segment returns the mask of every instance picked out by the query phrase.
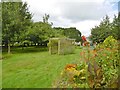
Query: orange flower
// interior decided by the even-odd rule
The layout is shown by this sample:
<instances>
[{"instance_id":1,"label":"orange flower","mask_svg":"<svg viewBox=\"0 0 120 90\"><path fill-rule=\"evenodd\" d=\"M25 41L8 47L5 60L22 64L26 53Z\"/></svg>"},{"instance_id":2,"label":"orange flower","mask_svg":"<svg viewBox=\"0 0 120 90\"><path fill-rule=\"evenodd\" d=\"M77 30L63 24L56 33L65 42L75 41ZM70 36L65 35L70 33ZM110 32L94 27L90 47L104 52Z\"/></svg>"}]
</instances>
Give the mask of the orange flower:
<instances>
[{"instance_id":1,"label":"orange flower","mask_svg":"<svg viewBox=\"0 0 120 90\"><path fill-rule=\"evenodd\" d=\"M84 44L84 46L90 46L89 42L86 41L82 44Z\"/></svg>"},{"instance_id":2,"label":"orange flower","mask_svg":"<svg viewBox=\"0 0 120 90\"><path fill-rule=\"evenodd\" d=\"M65 68L65 70L73 68L76 68L77 65L75 64L67 64Z\"/></svg>"}]
</instances>

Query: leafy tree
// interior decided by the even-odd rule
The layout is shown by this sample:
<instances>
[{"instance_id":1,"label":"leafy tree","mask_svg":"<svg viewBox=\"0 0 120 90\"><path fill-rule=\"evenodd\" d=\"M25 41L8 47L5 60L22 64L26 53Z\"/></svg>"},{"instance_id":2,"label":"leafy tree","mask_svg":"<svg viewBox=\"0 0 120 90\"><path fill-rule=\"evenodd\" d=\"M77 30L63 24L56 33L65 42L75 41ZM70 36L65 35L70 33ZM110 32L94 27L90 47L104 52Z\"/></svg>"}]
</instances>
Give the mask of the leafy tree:
<instances>
[{"instance_id":1,"label":"leafy tree","mask_svg":"<svg viewBox=\"0 0 120 90\"><path fill-rule=\"evenodd\" d=\"M65 28L58 27L54 27L53 30L53 37L59 38L66 37L64 34L64 30L63 29Z\"/></svg>"},{"instance_id":2,"label":"leafy tree","mask_svg":"<svg viewBox=\"0 0 120 90\"><path fill-rule=\"evenodd\" d=\"M0 2L0 45L2 45L2 4ZM0 49L1 49L1 48L0 47Z\"/></svg>"},{"instance_id":3,"label":"leafy tree","mask_svg":"<svg viewBox=\"0 0 120 90\"><path fill-rule=\"evenodd\" d=\"M111 35L116 39L120 39L119 33L120 27L120 13L118 13L118 16L114 15L113 22L111 24L111 31L112 31Z\"/></svg>"},{"instance_id":4,"label":"leafy tree","mask_svg":"<svg viewBox=\"0 0 120 90\"><path fill-rule=\"evenodd\" d=\"M92 34L91 38L93 41L94 42L98 42L99 43L104 41L108 36L112 36L117 39L119 39L118 36L118 27L119 29L118 21L118 17L114 16L113 22L111 24L109 18L106 14L106 17L104 18L103 19L100 24L99 26L95 26L95 27L91 29L91 36Z\"/></svg>"},{"instance_id":5,"label":"leafy tree","mask_svg":"<svg viewBox=\"0 0 120 90\"><path fill-rule=\"evenodd\" d=\"M50 39L49 38L53 37L53 30L50 24L42 22L35 22L35 24L34 22L30 28L29 27L28 35L28 39L34 43L35 44L39 44L37 45L44 43L42 42L46 42Z\"/></svg>"},{"instance_id":6,"label":"leafy tree","mask_svg":"<svg viewBox=\"0 0 120 90\"><path fill-rule=\"evenodd\" d=\"M50 14L45 14L43 17L43 21L44 23L48 23L48 20L50 16L48 15Z\"/></svg>"},{"instance_id":7,"label":"leafy tree","mask_svg":"<svg viewBox=\"0 0 120 90\"><path fill-rule=\"evenodd\" d=\"M31 20L32 16L30 12L28 10L27 3L19 2L2 2L2 31L3 29L2 34L2 42L6 45L4 46L8 46L8 53L10 53L10 46L11 42L18 41L16 40L21 41L22 37L23 38L22 36L24 36L24 32L25 33L27 29L26 28L31 24Z\"/></svg>"},{"instance_id":8,"label":"leafy tree","mask_svg":"<svg viewBox=\"0 0 120 90\"><path fill-rule=\"evenodd\" d=\"M63 36L68 37L68 38L75 39L77 42L82 40L81 37L81 32L75 28L73 27L67 28L55 27L57 28L53 28L57 30L55 31L59 31L62 37Z\"/></svg>"}]
</instances>

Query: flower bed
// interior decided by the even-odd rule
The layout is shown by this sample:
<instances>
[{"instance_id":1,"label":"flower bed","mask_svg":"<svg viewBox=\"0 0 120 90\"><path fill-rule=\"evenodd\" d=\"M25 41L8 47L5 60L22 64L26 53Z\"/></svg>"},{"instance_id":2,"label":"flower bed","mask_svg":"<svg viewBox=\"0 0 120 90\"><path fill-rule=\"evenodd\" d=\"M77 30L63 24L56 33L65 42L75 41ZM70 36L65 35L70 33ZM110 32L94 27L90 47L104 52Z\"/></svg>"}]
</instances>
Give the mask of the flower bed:
<instances>
[{"instance_id":1,"label":"flower bed","mask_svg":"<svg viewBox=\"0 0 120 90\"><path fill-rule=\"evenodd\" d=\"M88 49L86 51L80 52L80 57L81 55L80 62L81 63L74 64L70 64L66 65L64 70L61 73L61 75L59 79L55 81L53 85L54 87L65 88L118 88L119 84L119 75L118 71L119 65L119 60L118 47L118 43L114 38L110 36L111 37L106 38L106 40L102 43L97 46L96 49L92 50L91 51L88 46Z\"/></svg>"}]
</instances>

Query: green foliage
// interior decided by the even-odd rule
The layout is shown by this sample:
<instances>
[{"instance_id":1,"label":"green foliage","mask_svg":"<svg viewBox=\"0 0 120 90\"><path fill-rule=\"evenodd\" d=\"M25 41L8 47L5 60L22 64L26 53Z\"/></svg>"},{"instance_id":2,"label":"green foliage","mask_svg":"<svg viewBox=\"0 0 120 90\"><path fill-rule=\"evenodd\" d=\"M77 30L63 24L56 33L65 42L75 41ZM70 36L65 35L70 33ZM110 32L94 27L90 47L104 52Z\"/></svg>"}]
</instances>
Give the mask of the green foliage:
<instances>
[{"instance_id":1,"label":"green foliage","mask_svg":"<svg viewBox=\"0 0 120 90\"><path fill-rule=\"evenodd\" d=\"M99 26L95 26L95 27L91 29L91 37L90 37L93 42L98 42L99 43L104 41L108 36L112 36L116 39L118 39L116 40L120 39L118 33L120 31L118 31L120 27L119 26L119 18L120 14L117 15L119 16L114 16L113 21L111 24L109 18L107 15L104 19L103 17L103 22L102 20Z\"/></svg>"},{"instance_id":2,"label":"green foliage","mask_svg":"<svg viewBox=\"0 0 120 90\"><path fill-rule=\"evenodd\" d=\"M44 23L48 23L48 20L50 16L49 17L49 13L48 16L46 13L43 17L43 21Z\"/></svg>"},{"instance_id":3,"label":"green foliage","mask_svg":"<svg viewBox=\"0 0 120 90\"><path fill-rule=\"evenodd\" d=\"M114 49L118 49L118 41L116 39L115 40L113 36L110 36L106 38L103 42L104 43L99 43L96 47L95 49L97 50L102 49L109 48Z\"/></svg>"},{"instance_id":4,"label":"green foliage","mask_svg":"<svg viewBox=\"0 0 120 90\"><path fill-rule=\"evenodd\" d=\"M63 31L64 30L60 29L53 28L53 37L58 38L65 38L67 37L63 35Z\"/></svg>"},{"instance_id":5,"label":"green foliage","mask_svg":"<svg viewBox=\"0 0 120 90\"><path fill-rule=\"evenodd\" d=\"M96 50L97 54L96 52L96 57L94 57L94 59L102 69L103 73L103 75L104 85L102 85L106 88L117 88L118 86L118 78L119 80L118 76L119 60L118 45L118 41L116 40L111 36L109 36L109 37L105 39L103 43L99 44L96 48L97 52Z\"/></svg>"},{"instance_id":6,"label":"green foliage","mask_svg":"<svg viewBox=\"0 0 120 90\"><path fill-rule=\"evenodd\" d=\"M116 16L114 16L113 22L111 24L112 28L111 26L111 33L112 31L111 35L116 39L120 39L119 33L120 25L119 27L120 18L119 20L120 16L120 12L118 15L118 17Z\"/></svg>"},{"instance_id":7,"label":"green foliage","mask_svg":"<svg viewBox=\"0 0 120 90\"><path fill-rule=\"evenodd\" d=\"M49 39L49 38L53 37L52 34L53 36L53 31L50 24L41 22L36 22L32 24L31 27L28 28L28 30L27 39L35 43L40 43L44 41L48 41Z\"/></svg>"},{"instance_id":8,"label":"green foliage","mask_svg":"<svg viewBox=\"0 0 120 90\"><path fill-rule=\"evenodd\" d=\"M31 20L32 16L30 12L28 10L27 3L19 2L2 2L2 41L4 45L5 43L5 46L9 46L8 52L9 50L10 52L10 46L11 42L21 41L25 39L26 34L25 33L27 29L26 28L31 24Z\"/></svg>"},{"instance_id":9,"label":"green foliage","mask_svg":"<svg viewBox=\"0 0 120 90\"><path fill-rule=\"evenodd\" d=\"M67 29L61 28L52 28L52 23L49 24L48 21L50 16L49 14L45 14L43 17L43 22L32 22L31 17L32 19L32 15L29 11L27 5L27 3L19 2L2 2L2 31L3 29L2 35L2 39L3 45L7 46L14 45L14 43L18 42L22 43L25 40L31 41L34 45L41 45L45 44L46 45L49 39L50 38L54 37L61 38L66 37L74 39L76 39L76 41L80 41L81 39L81 32L75 28L65 28Z\"/></svg>"},{"instance_id":10,"label":"green foliage","mask_svg":"<svg viewBox=\"0 0 120 90\"><path fill-rule=\"evenodd\" d=\"M69 88L67 87L78 88L118 88L119 86L119 57L118 48L113 48L115 47L118 47L118 44L114 44L118 42L111 36L109 36L109 37L105 39L103 43L99 44L99 48L98 45L95 50L90 50L91 49L85 48L89 50L86 51L83 51L80 53L81 57L81 63L77 64L76 66L71 64L66 66L64 70L62 72L62 74L59 80L54 84L56 88L57 87L62 87ZM83 71L83 69L85 70L84 74L82 74L83 76L80 76L80 72L82 68ZM82 80L80 79L84 77L84 79L85 80L81 81ZM65 70L67 70L68 71L66 72ZM114 47L112 48L110 47ZM67 66L67 69L66 68Z\"/></svg>"},{"instance_id":11,"label":"green foliage","mask_svg":"<svg viewBox=\"0 0 120 90\"><path fill-rule=\"evenodd\" d=\"M117 47L117 43L118 45L117 40L114 39L113 36L110 36L108 37L104 40L103 45L107 48L113 48Z\"/></svg>"},{"instance_id":12,"label":"green foliage","mask_svg":"<svg viewBox=\"0 0 120 90\"><path fill-rule=\"evenodd\" d=\"M7 38L7 40L9 39L10 41L15 39L15 37L19 38L20 35L24 33L22 32L26 30L26 26L30 25L31 15L28 11L27 5L26 3L18 2L3 2L2 5L2 27L3 33L2 31L3 35L3 41L6 41Z\"/></svg>"},{"instance_id":13,"label":"green foliage","mask_svg":"<svg viewBox=\"0 0 120 90\"><path fill-rule=\"evenodd\" d=\"M57 32L59 32L59 35L57 36L64 36L71 39L75 39L77 42L82 41L81 36L81 32L75 28L73 27L68 28L64 28L58 27L57 29L57 27L53 29Z\"/></svg>"},{"instance_id":14,"label":"green foliage","mask_svg":"<svg viewBox=\"0 0 120 90\"><path fill-rule=\"evenodd\" d=\"M116 88L118 84L118 78L119 80L118 75L119 70L118 72L119 62L119 57L118 50L117 49L113 50L107 49L105 51L105 48L102 52L100 51L97 52L99 53L98 56L95 58L98 59L97 61L99 65L100 66L101 66L104 73L105 83L106 83L105 87L109 87ZM111 86L114 82L115 86Z\"/></svg>"},{"instance_id":15,"label":"green foliage","mask_svg":"<svg viewBox=\"0 0 120 90\"><path fill-rule=\"evenodd\" d=\"M55 38L51 40L50 38L48 45L49 47L52 46L58 46L58 43L59 39L58 38Z\"/></svg>"},{"instance_id":16,"label":"green foliage","mask_svg":"<svg viewBox=\"0 0 120 90\"><path fill-rule=\"evenodd\" d=\"M2 4L0 2L0 45L2 45Z\"/></svg>"},{"instance_id":17,"label":"green foliage","mask_svg":"<svg viewBox=\"0 0 120 90\"><path fill-rule=\"evenodd\" d=\"M67 64L62 72L61 71L61 76L60 77L57 81L53 83L53 87L56 88L56 87L59 88L89 88L88 84L87 83L87 73L86 75L87 69L87 65L85 65L85 64L81 62L80 64ZM80 66L81 64L82 66L83 67ZM80 67L82 68L79 68Z\"/></svg>"}]
</instances>

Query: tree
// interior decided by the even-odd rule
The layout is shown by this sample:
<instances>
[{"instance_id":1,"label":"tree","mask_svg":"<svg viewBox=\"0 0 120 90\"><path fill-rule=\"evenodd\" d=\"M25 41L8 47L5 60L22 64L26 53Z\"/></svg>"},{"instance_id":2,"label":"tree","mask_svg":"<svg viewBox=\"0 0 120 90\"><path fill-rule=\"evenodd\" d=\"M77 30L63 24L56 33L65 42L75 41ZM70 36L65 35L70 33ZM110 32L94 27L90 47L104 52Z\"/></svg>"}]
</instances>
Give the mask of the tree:
<instances>
[{"instance_id":1,"label":"tree","mask_svg":"<svg viewBox=\"0 0 120 90\"><path fill-rule=\"evenodd\" d=\"M49 38L53 37L53 30L50 24L42 22L35 22L35 24L34 22L30 28L29 27L28 35L28 39L34 43L34 44L38 44L38 45L48 41L49 39Z\"/></svg>"},{"instance_id":2,"label":"tree","mask_svg":"<svg viewBox=\"0 0 120 90\"><path fill-rule=\"evenodd\" d=\"M92 42L98 42L98 43L102 42L109 36L113 34L113 30L112 29L113 25L111 24L108 16L106 15L105 19L104 17L99 26L95 26L95 27L91 29L91 33L92 37L90 38L94 41Z\"/></svg>"},{"instance_id":3,"label":"tree","mask_svg":"<svg viewBox=\"0 0 120 90\"><path fill-rule=\"evenodd\" d=\"M0 45L2 45L2 4L0 2ZM1 48L0 47L0 49L1 49Z\"/></svg>"},{"instance_id":4,"label":"tree","mask_svg":"<svg viewBox=\"0 0 120 90\"><path fill-rule=\"evenodd\" d=\"M120 13L118 13L118 16L114 15L113 22L111 24L111 31L112 31L111 35L116 39L120 39L119 33L120 27Z\"/></svg>"},{"instance_id":5,"label":"tree","mask_svg":"<svg viewBox=\"0 0 120 90\"><path fill-rule=\"evenodd\" d=\"M61 36L64 36L68 38L74 39L78 42L82 40L81 37L81 32L74 27L66 28L57 27L53 29L55 29L55 30L60 32Z\"/></svg>"},{"instance_id":6,"label":"tree","mask_svg":"<svg viewBox=\"0 0 120 90\"><path fill-rule=\"evenodd\" d=\"M19 2L2 2L2 42L6 45L4 46L8 46L8 53L10 53L10 44L15 41L19 40L19 42L22 38L23 35L24 37L24 33L27 29L26 28L30 25L32 16L30 12L28 10L27 3Z\"/></svg>"},{"instance_id":7,"label":"tree","mask_svg":"<svg viewBox=\"0 0 120 90\"><path fill-rule=\"evenodd\" d=\"M118 13L118 19L117 23L118 27L118 30L120 30L120 10ZM120 40L120 32L118 32L118 40ZM120 2L119 1L119 3L120 3Z\"/></svg>"},{"instance_id":8,"label":"tree","mask_svg":"<svg viewBox=\"0 0 120 90\"><path fill-rule=\"evenodd\" d=\"M45 14L43 17L43 21L44 23L48 23L48 20L50 16L48 15L50 14Z\"/></svg>"},{"instance_id":9,"label":"tree","mask_svg":"<svg viewBox=\"0 0 120 90\"><path fill-rule=\"evenodd\" d=\"M104 19L103 17L103 22L102 20L99 26L95 26L95 27L91 29L91 36L92 34L91 38L93 41L94 42L99 42L97 43L102 42L109 36L113 36L115 39L119 40L120 38L119 32L120 28L120 24L119 26L120 20L120 14L119 12L117 17L115 14L112 22L113 23L110 23L109 18L107 15Z\"/></svg>"}]
</instances>

